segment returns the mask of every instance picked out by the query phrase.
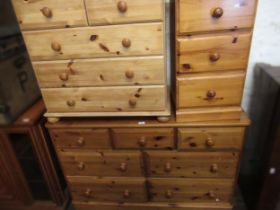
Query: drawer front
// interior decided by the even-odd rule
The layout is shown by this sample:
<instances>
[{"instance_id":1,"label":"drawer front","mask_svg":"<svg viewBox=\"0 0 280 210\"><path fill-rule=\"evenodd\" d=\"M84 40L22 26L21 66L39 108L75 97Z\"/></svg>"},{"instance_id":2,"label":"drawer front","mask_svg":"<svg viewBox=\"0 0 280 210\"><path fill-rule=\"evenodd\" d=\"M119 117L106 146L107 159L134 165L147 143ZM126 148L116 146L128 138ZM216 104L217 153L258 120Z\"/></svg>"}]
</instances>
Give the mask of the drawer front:
<instances>
[{"instance_id":1,"label":"drawer front","mask_svg":"<svg viewBox=\"0 0 280 210\"><path fill-rule=\"evenodd\" d=\"M66 113L77 112L120 112L124 111L128 112L143 111L164 110L165 106L165 92L166 90L164 86L124 86L122 87L113 87L81 88L66 88L46 89L42 89L42 92L46 106L49 112L62 112Z\"/></svg>"},{"instance_id":2,"label":"drawer front","mask_svg":"<svg viewBox=\"0 0 280 210\"><path fill-rule=\"evenodd\" d=\"M154 178L149 180L151 199L154 202L184 202L189 203L193 202L194 203L198 202L201 203L206 202L204 203L219 202L230 202L232 196L234 180L228 179L166 179Z\"/></svg>"},{"instance_id":3,"label":"drawer front","mask_svg":"<svg viewBox=\"0 0 280 210\"><path fill-rule=\"evenodd\" d=\"M62 129L58 129L60 130L51 130L52 140L58 149L64 150L65 149L110 149L111 147L109 132L107 129L67 129L69 130Z\"/></svg>"},{"instance_id":4,"label":"drawer front","mask_svg":"<svg viewBox=\"0 0 280 210\"><path fill-rule=\"evenodd\" d=\"M193 0L177 0L177 9L178 33L187 33L205 31L221 30L225 30L243 28L248 28L253 26L254 18L255 14L256 0L199 0L201 1Z\"/></svg>"},{"instance_id":5,"label":"drawer front","mask_svg":"<svg viewBox=\"0 0 280 210\"><path fill-rule=\"evenodd\" d=\"M177 71L184 73L202 72L211 71L222 71L227 70L246 69L250 46L251 37L251 33L237 33L235 34L231 34L203 36L193 36L185 38L180 38L177 40L178 52L178 64Z\"/></svg>"},{"instance_id":6,"label":"drawer front","mask_svg":"<svg viewBox=\"0 0 280 210\"><path fill-rule=\"evenodd\" d=\"M85 0L86 6L89 23L91 25L102 25L113 24L126 23L137 22L158 21L163 21L164 4L163 0L126 0L122 1L108 0Z\"/></svg>"},{"instance_id":7,"label":"drawer front","mask_svg":"<svg viewBox=\"0 0 280 210\"><path fill-rule=\"evenodd\" d=\"M55 87L67 87L98 86L121 85L157 85L164 84L165 80L165 73L164 60L163 56L154 56L152 57L124 58L106 59L90 59L58 61L33 62L33 64L40 87L46 88Z\"/></svg>"},{"instance_id":8,"label":"drawer front","mask_svg":"<svg viewBox=\"0 0 280 210\"><path fill-rule=\"evenodd\" d=\"M128 129L112 129L113 133L114 143L115 147L119 149L173 149L174 147L174 130L171 128L132 128Z\"/></svg>"},{"instance_id":9,"label":"drawer front","mask_svg":"<svg viewBox=\"0 0 280 210\"><path fill-rule=\"evenodd\" d=\"M156 177L186 177L190 178L194 177L205 178L216 178L220 177L225 178L232 178L236 175L236 171L239 154L236 152L173 152L147 152L146 155L148 167L148 172L149 176Z\"/></svg>"},{"instance_id":10,"label":"drawer front","mask_svg":"<svg viewBox=\"0 0 280 210\"><path fill-rule=\"evenodd\" d=\"M71 194L74 201L83 201L87 202L94 201L101 201L122 202L145 202L147 197L146 193L145 184L145 178L111 178L81 177L68 177L68 180L70 187Z\"/></svg>"},{"instance_id":11,"label":"drawer front","mask_svg":"<svg viewBox=\"0 0 280 210\"><path fill-rule=\"evenodd\" d=\"M236 73L212 74L203 74L195 76L181 76L177 77L177 108L203 107L219 106L224 105L240 105L242 96L245 73L243 72L234 72Z\"/></svg>"},{"instance_id":12,"label":"drawer front","mask_svg":"<svg viewBox=\"0 0 280 210\"><path fill-rule=\"evenodd\" d=\"M140 152L123 152L107 151L105 152L101 151L97 151L89 150L91 151L67 152L60 152L59 156L62 167L66 176L127 176L131 176L135 177L143 175L143 163Z\"/></svg>"},{"instance_id":13,"label":"drawer front","mask_svg":"<svg viewBox=\"0 0 280 210\"><path fill-rule=\"evenodd\" d=\"M178 128L178 149L181 150L210 150L208 151L215 150L241 150L243 142L245 128L237 127L224 127L220 128Z\"/></svg>"},{"instance_id":14,"label":"drawer front","mask_svg":"<svg viewBox=\"0 0 280 210\"><path fill-rule=\"evenodd\" d=\"M73 0L69 1L65 0L19 0L12 0L19 24L22 30L36 29L59 28L82 26L87 26L87 20L83 0Z\"/></svg>"},{"instance_id":15,"label":"drawer front","mask_svg":"<svg viewBox=\"0 0 280 210\"><path fill-rule=\"evenodd\" d=\"M87 58L110 57L114 57L138 55L158 55L163 54L163 23L145 23L143 24L135 24L123 25L105 26L81 28L64 29L41 31L23 32L24 36L31 60L53 60L77 58Z\"/></svg>"}]
</instances>

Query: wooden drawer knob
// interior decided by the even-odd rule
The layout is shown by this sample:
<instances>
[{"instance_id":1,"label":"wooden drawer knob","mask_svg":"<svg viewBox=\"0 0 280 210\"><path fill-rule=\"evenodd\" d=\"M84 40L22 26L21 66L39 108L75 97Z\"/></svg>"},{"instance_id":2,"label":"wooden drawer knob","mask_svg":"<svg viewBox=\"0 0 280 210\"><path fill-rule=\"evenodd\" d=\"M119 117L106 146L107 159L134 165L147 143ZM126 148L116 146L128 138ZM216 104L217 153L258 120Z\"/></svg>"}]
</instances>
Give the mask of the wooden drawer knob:
<instances>
[{"instance_id":1,"label":"wooden drawer knob","mask_svg":"<svg viewBox=\"0 0 280 210\"><path fill-rule=\"evenodd\" d=\"M135 107L137 103L137 99L133 98L132 98L129 100L129 104L131 107Z\"/></svg>"},{"instance_id":2,"label":"wooden drawer knob","mask_svg":"<svg viewBox=\"0 0 280 210\"><path fill-rule=\"evenodd\" d=\"M127 164L125 163L121 163L120 168L120 169L122 172L126 172L127 170Z\"/></svg>"},{"instance_id":3,"label":"wooden drawer knob","mask_svg":"<svg viewBox=\"0 0 280 210\"><path fill-rule=\"evenodd\" d=\"M87 197L91 197L92 193L92 190L90 188L86 189L86 191L84 193L85 196Z\"/></svg>"},{"instance_id":4,"label":"wooden drawer knob","mask_svg":"<svg viewBox=\"0 0 280 210\"><path fill-rule=\"evenodd\" d=\"M47 7L44 7L40 10L45 17L50 18L52 17L52 13L51 9Z\"/></svg>"},{"instance_id":5,"label":"wooden drawer knob","mask_svg":"<svg viewBox=\"0 0 280 210\"><path fill-rule=\"evenodd\" d=\"M211 147L213 147L215 143L214 142L212 139L213 138L207 138L205 144L206 142L206 146Z\"/></svg>"},{"instance_id":6,"label":"wooden drawer knob","mask_svg":"<svg viewBox=\"0 0 280 210\"><path fill-rule=\"evenodd\" d=\"M126 1L119 1L117 4L117 5L119 12L124 13L127 11L128 7Z\"/></svg>"},{"instance_id":7,"label":"wooden drawer knob","mask_svg":"<svg viewBox=\"0 0 280 210\"><path fill-rule=\"evenodd\" d=\"M211 198L216 198L215 192L214 191L210 191L206 194Z\"/></svg>"},{"instance_id":8,"label":"wooden drawer knob","mask_svg":"<svg viewBox=\"0 0 280 210\"><path fill-rule=\"evenodd\" d=\"M61 73L59 76L60 80L63 81L67 81L69 77L67 73Z\"/></svg>"},{"instance_id":9,"label":"wooden drawer knob","mask_svg":"<svg viewBox=\"0 0 280 210\"><path fill-rule=\"evenodd\" d=\"M77 144L80 146L84 146L85 142L84 138L82 137L81 137L77 140Z\"/></svg>"},{"instance_id":10,"label":"wooden drawer knob","mask_svg":"<svg viewBox=\"0 0 280 210\"><path fill-rule=\"evenodd\" d=\"M52 42L51 47L54 51L58 52L61 51L61 45L60 44L56 42Z\"/></svg>"},{"instance_id":11,"label":"wooden drawer knob","mask_svg":"<svg viewBox=\"0 0 280 210\"><path fill-rule=\"evenodd\" d=\"M146 142L147 144L146 139L144 136L142 138L141 136L138 142L139 145L143 147L146 146Z\"/></svg>"},{"instance_id":12,"label":"wooden drawer knob","mask_svg":"<svg viewBox=\"0 0 280 210\"><path fill-rule=\"evenodd\" d=\"M165 197L168 199L172 198L173 194L171 190L167 190L165 193Z\"/></svg>"},{"instance_id":13,"label":"wooden drawer knob","mask_svg":"<svg viewBox=\"0 0 280 210\"><path fill-rule=\"evenodd\" d=\"M171 163L167 162L165 165L165 169L164 167L165 172L170 172L172 170Z\"/></svg>"},{"instance_id":14,"label":"wooden drawer knob","mask_svg":"<svg viewBox=\"0 0 280 210\"><path fill-rule=\"evenodd\" d=\"M213 90L208 90L206 94L207 98L211 99L215 97L216 96L216 92Z\"/></svg>"},{"instance_id":15,"label":"wooden drawer knob","mask_svg":"<svg viewBox=\"0 0 280 210\"><path fill-rule=\"evenodd\" d=\"M75 105L75 101L73 100L69 100L68 99L67 104L69 107L74 107Z\"/></svg>"},{"instance_id":16,"label":"wooden drawer knob","mask_svg":"<svg viewBox=\"0 0 280 210\"><path fill-rule=\"evenodd\" d=\"M125 198L129 198L131 195L130 191L126 189L123 194L124 199Z\"/></svg>"},{"instance_id":17,"label":"wooden drawer knob","mask_svg":"<svg viewBox=\"0 0 280 210\"><path fill-rule=\"evenodd\" d=\"M127 77L125 78L132 79L134 76L134 72L132 71L126 71L125 76Z\"/></svg>"},{"instance_id":18,"label":"wooden drawer knob","mask_svg":"<svg viewBox=\"0 0 280 210\"><path fill-rule=\"evenodd\" d=\"M81 161L78 165L78 169L80 170L84 170L85 168L85 164L82 162Z\"/></svg>"},{"instance_id":19,"label":"wooden drawer knob","mask_svg":"<svg viewBox=\"0 0 280 210\"><path fill-rule=\"evenodd\" d=\"M218 53L214 53L209 56L209 60L212 62L215 62L219 60L220 58L220 54Z\"/></svg>"},{"instance_id":20,"label":"wooden drawer knob","mask_svg":"<svg viewBox=\"0 0 280 210\"><path fill-rule=\"evenodd\" d=\"M122 41L122 43L123 47L128 48L131 46L131 42L130 39L124 38Z\"/></svg>"},{"instance_id":21,"label":"wooden drawer knob","mask_svg":"<svg viewBox=\"0 0 280 210\"><path fill-rule=\"evenodd\" d=\"M210 168L210 171L213 173L217 173L218 171L218 165L216 164L212 164Z\"/></svg>"},{"instance_id":22,"label":"wooden drawer knob","mask_svg":"<svg viewBox=\"0 0 280 210\"><path fill-rule=\"evenodd\" d=\"M214 18L218 18L222 17L224 12L222 8L220 7L216 7L218 8L213 9L212 16Z\"/></svg>"}]
</instances>

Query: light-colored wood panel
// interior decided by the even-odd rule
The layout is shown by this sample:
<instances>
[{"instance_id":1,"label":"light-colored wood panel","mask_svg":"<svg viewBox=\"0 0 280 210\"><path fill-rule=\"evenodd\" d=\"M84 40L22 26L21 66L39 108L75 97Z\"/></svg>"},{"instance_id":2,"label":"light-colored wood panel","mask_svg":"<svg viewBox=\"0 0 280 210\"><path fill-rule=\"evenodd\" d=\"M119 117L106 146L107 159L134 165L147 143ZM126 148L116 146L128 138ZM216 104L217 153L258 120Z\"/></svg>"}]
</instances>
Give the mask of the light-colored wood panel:
<instances>
[{"instance_id":1,"label":"light-colored wood panel","mask_svg":"<svg viewBox=\"0 0 280 210\"><path fill-rule=\"evenodd\" d=\"M56 146L58 150L71 149L110 149L111 147L110 138L108 129L57 129L51 131L52 140Z\"/></svg>"},{"instance_id":2,"label":"light-colored wood panel","mask_svg":"<svg viewBox=\"0 0 280 210\"><path fill-rule=\"evenodd\" d=\"M158 21L162 21L164 12L164 0L126 0L122 1L110 0L85 0L88 18L90 25L104 25L111 24L128 23L137 22Z\"/></svg>"},{"instance_id":3,"label":"light-colored wood panel","mask_svg":"<svg viewBox=\"0 0 280 210\"><path fill-rule=\"evenodd\" d=\"M256 0L198 0L176 0L178 28L178 33L186 33L206 31L223 30L235 29L242 28L249 28L253 26L255 13ZM222 17L217 17L221 14L222 12Z\"/></svg>"},{"instance_id":4,"label":"light-colored wood panel","mask_svg":"<svg viewBox=\"0 0 280 210\"><path fill-rule=\"evenodd\" d=\"M250 46L251 36L250 31L245 33L229 33L217 35L189 36L185 38L177 38L178 52L178 62L177 71L183 73L201 72L212 71L219 71L241 69L246 69Z\"/></svg>"},{"instance_id":5,"label":"light-colored wood panel","mask_svg":"<svg viewBox=\"0 0 280 210\"><path fill-rule=\"evenodd\" d=\"M33 62L33 65L40 87L46 88L55 87L75 87L96 86L119 85L157 85L165 83L165 68L163 56L150 57L124 58L119 58L111 59L113 58L99 59L86 59L55 61Z\"/></svg>"},{"instance_id":6,"label":"light-colored wood panel","mask_svg":"<svg viewBox=\"0 0 280 210\"><path fill-rule=\"evenodd\" d=\"M74 88L42 89L42 92L48 112L62 112L66 113L79 112L123 112L146 111L160 111L165 109L165 102L166 104L165 94L166 88L163 86L126 86L122 87L118 87Z\"/></svg>"},{"instance_id":7,"label":"light-colored wood panel","mask_svg":"<svg viewBox=\"0 0 280 210\"><path fill-rule=\"evenodd\" d=\"M150 187L151 198L153 202L179 202L198 203L231 202L231 198L233 189L234 180L228 179L185 179L181 178L181 179L152 178L148 179Z\"/></svg>"},{"instance_id":8,"label":"light-colored wood panel","mask_svg":"<svg viewBox=\"0 0 280 210\"><path fill-rule=\"evenodd\" d=\"M210 151L217 150L241 150L243 142L245 127L229 127L217 128L210 127L206 128L182 128L178 129L178 150L206 150Z\"/></svg>"},{"instance_id":9,"label":"light-colored wood panel","mask_svg":"<svg viewBox=\"0 0 280 210\"><path fill-rule=\"evenodd\" d=\"M16 15L20 26L22 30L36 29L57 28L71 27L82 26L87 26L87 21L86 14L83 0L73 0L69 1L65 0L12 0Z\"/></svg>"},{"instance_id":10,"label":"light-colored wood panel","mask_svg":"<svg viewBox=\"0 0 280 210\"><path fill-rule=\"evenodd\" d=\"M163 23L143 23L141 24L135 24L93 27L79 28L63 29L39 31L25 32L23 33L30 57L33 61L48 60L73 59L84 58L113 57L143 55L160 55L164 53L163 30Z\"/></svg>"},{"instance_id":11,"label":"light-colored wood panel","mask_svg":"<svg viewBox=\"0 0 280 210\"><path fill-rule=\"evenodd\" d=\"M169 177L192 178L233 178L236 174L237 162L240 155L236 152L178 152L174 151L166 152L150 151L146 152L146 156L148 167L148 175L152 177Z\"/></svg>"},{"instance_id":12,"label":"light-colored wood panel","mask_svg":"<svg viewBox=\"0 0 280 210\"><path fill-rule=\"evenodd\" d=\"M174 132L173 128L129 128L125 129L114 129L112 130L113 134L114 144L117 149L170 149L174 148L175 143L174 142Z\"/></svg>"},{"instance_id":13,"label":"light-colored wood panel","mask_svg":"<svg viewBox=\"0 0 280 210\"><path fill-rule=\"evenodd\" d=\"M193 75L177 76L177 108L205 107L219 106L228 105L240 105L243 91L243 87L244 83L245 73L237 71L237 72L224 73L216 74L201 74Z\"/></svg>"},{"instance_id":14,"label":"light-colored wood panel","mask_svg":"<svg viewBox=\"0 0 280 210\"><path fill-rule=\"evenodd\" d=\"M145 202L147 199L145 184L145 178L112 178L82 177L67 177L68 181L70 185L71 194L74 201L100 201L123 202Z\"/></svg>"},{"instance_id":15,"label":"light-colored wood panel","mask_svg":"<svg viewBox=\"0 0 280 210\"><path fill-rule=\"evenodd\" d=\"M107 151L98 151L91 150L87 151L67 152L59 152L59 156L62 167L66 176L126 176L139 177L143 176L143 166L142 159L139 152L135 151L136 152Z\"/></svg>"}]
</instances>

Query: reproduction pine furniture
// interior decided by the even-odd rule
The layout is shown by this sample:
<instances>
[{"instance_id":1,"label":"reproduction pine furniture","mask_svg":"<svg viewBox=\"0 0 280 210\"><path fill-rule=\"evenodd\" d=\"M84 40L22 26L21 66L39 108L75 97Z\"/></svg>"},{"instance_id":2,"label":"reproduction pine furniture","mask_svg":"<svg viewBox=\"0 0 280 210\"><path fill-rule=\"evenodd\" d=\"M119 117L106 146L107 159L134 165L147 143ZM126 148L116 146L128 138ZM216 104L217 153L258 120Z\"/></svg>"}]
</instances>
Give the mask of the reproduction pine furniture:
<instances>
[{"instance_id":1,"label":"reproduction pine furniture","mask_svg":"<svg viewBox=\"0 0 280 210\"><path fill-rule=\"evenodd\" d=\"M174 54L175 58L175 83L173 87L173 91L176 105L176 112L177 120L181 122L230 119L239 119L242 113L241 102L251 40L256 8L257 0L175 0L175 7L174 9L176 16L173 21L175 34L175 50Z\"/></svg>"},{"instance_id":2,"label":"reproduction pine furniture","mask_svg":"<svg viewBox=\"0 0 280 210\"><path fill-rule=\"evenodd\" d=\"M60 169L49 138L44 127L45 120L43 119L43 115L45 108L43 101L41 99L19 117L16 121L9 125L0 127L0 210L63 210L68 202L69 198L68 193L64 179Z\"/></svg>"},{"instance_id":3,"label":"reproduction pine furniture","mask_svg":"<svg viewBox=\"0 0 280 210\"><path fill-rule=\"evenodd\" d=\"M233 199L241 149L242 149L244 132L249 123L248 119L243 113L240 120L235 120L204 122L178 123L172 118L169 122L161 123L150 118L91 119L84 118L64 119L54 124L50 122L46 125L49 131L59 159L71 193L75 210L88 210L92 209L105 210L139 210L143 209L154 210L170 210L175 208L186 210L227 210L232 209Z\"/></svg>"},{"instance_id":4,"label":"reproduction pine furniture","mask_svg":"<svg viewBox=\"0 0 280 210\"><path fill-rule=\"evenodd\" d=\"M165 0L159 0L75 0L69 1L59 0L12 0L14 9L26 43L47 109L46 116L53 122L57 121L59 117L120 116L157 116L159 120L167 120L170 114L169 99L169 94L167 90L166 72L165 27Z\"/></svg>"}]
</instances>

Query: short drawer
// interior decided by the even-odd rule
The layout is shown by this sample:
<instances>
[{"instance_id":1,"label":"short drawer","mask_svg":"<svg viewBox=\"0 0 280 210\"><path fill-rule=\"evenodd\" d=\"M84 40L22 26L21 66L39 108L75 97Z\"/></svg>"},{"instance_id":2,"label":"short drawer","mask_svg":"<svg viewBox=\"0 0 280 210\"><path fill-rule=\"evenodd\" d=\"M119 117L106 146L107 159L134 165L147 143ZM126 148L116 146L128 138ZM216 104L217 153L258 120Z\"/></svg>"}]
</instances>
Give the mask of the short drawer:
<instances>
[{"instance_id":1,"label":"short drawer","mask_svg":"<svg viewBox=\"0 0 280 210\"><path fill-rule=\"evenodd\" d=\"M33 62L33 64L40 87L46 88L57 87L74 87L97 86L124 85L159 85L165 83L165 73L164 56L152 56L150 57L124 58L89 59L54 61Z\"/></svg>"},{"instance_id":2,"label":"short drawer","mask_svg":"<svg viewBox=\"0 0 280 210\"><path fill-rule=\"evenodd\" d=\"M178 179L154 178L148 180L149 184L150 194L152 202L176 202L197 203L226 202L231 202L231 199L233 191L234 180L228 179Z\"/></svg>"},{"instance_id":3,"label":"short drawer","mask_svg":"<svg viewBox=\"0 0 280 210\"><path fill-rule=\"evenodd\" d=\"M251 37L251 33L227 33L220 35L209 35L191 36L184 38L177 38L178 54L178 64L177 71L181 73L208 72L206 71L222 71L227 70L246 69L250 46Z\"/></svg>"},{"instance_id":4,"label":"short drawer","mask_svg":"<svg viewBox=\"0 0 280 210\"><path fill-rule=\"evenodd\" d=\"M85 1L89 23L91 25L104 25L111 24L128 23L137 22L158 21L162 21L164 12L164 0L125 0L119 1L105 0L99 1L101 0L87 0Z\"/></svg>"},{"instance_id":5,"label":"short drawer","mask_svg":"<svg viewBox=\"0 0 280 210\"><path fill-rule=\"evenodd\" d=\"M240 105L243 91L243 87L245 75L245 72L237 72L214 74L201 74L189 76L177 76L177 108L203 107L221 106L228 105L234 106L235 105Z\"/></svg>"},{"instance_id":6,"label":"short drawer","mask_svg":"<svg viewBox=\"0 0 280 210\"><path fill-rule=\"evenodd\" d=\"M244 135L245 127L221 127L219 128L178 128L178 149L181 150L236 150L240 150L242 147Z\"/></svg>"},{"instance_id":7,"label":"short drawer","mask_svg":"<svg viewBox=\"0 0 280 210\"><path fill-rule=\"evenodd\" d=\"M147 197L145 185L145 178L112 178L82 177L68 177L68 180L70 187L71 194L74 201L84 201L88 202L93 201L101 201L122 202L143 202L147 201Z\"/></svg>"},{"instance_id":8,"label":"short drawer","mask_svg":"<svg viewBox=\"0 0 280 210\"><path fill-rule=\"evenodd\" d=\"M62 167L66 176L132 176L134 177L143 175L143 164L140 152L130 152L100 151L96 151L88 150L90 151L68 152L60 152L59 156Z\"/></svg>"},{"instance_id":9,"label":"short drawer","mask_svg":"<svg viewBox=\"0 0 280 210\"><path fill-rule=\"evenodd\" d=\"M107 129L58 129L56 130L51 130L52 140L58 149L63 149L61 150L68 149L110 149L111 147L109 132Z\"/></svg>"},{"instance_id":10,"label":"short drawer","mask_svg":"<svg viewBox=\"0 0 280 210\"><path fill-rule=\"evenodd\" d=\"M174 151L166 152L160 152L152 151L146 153L146 159L148 167L148 175L154 177L185 177L190 178L194 177L205 178L233 178L236 174L236 170L239 157L239 153L235 152L172 152Z\"/></svg>"},{"instance_id":11,"label":"short drawer","mask_svg":"<svg viewBox=\"0 0 280 210\"><path fill-rule=\"evenodd\" d=\"M65 113L82 112L122 112L149 111L153 111L164 110L165 106L165 94L166 88L163 86L123 86L121 87L99 87L91 88L93 87L83 88L62 88L46 89L42 89L42 92L48 112L61 112Z\"/></svg>"},{"instance_id":12,"label":"short drawer","mask_svg":"<svg viewBox=\"0 0 280 210\"><path fill-rule=\"evenodd\" d=\"M177 0L177 10L178 32L181 33L187 33L204 31L225 30L243 28L249 28L253 26L255 13L256 0L242 0L244 1L236 0Z\"/></svg>"},{"instance_id":13,"label":"short drawer","mask_svg":"<svg viewBox=\"0 0 280 210\"><path fill-rule=\"evenodd\" d=\"M128 56L155 55L163 55L163 36L164 32L163 23L143 23L139 24L135 24L91 27L64 29L24 32L23 35L32 61L52 60L87 58L113 57Z\"/></svg>"},{"instance_id":14,"label":"short drawer","mask_svg":"<svg viewBox=\"0 0 280 210\"><path fill-rule=\"evenodd\" d=\"M139 149L143 148L148 149L170 149L174 148L174 132L173 128L131 128L129 129L113 129L113 134L114 144L116 148L121 149Z\"/></svg>"},{"instance_id":15,"label":"short drawer","mask_svg":"<svg viewBox=\"0 0 280 210\"><path fill-rule=\"evenodd\" d=\"M87 26L87 21L86 14L83 0L74 0L70 1L64 0L18 0L12 0L16 15L20 26L22 30L37 29L58 28L62 28L82 26Z\"/></svg>"}]
</instances>

